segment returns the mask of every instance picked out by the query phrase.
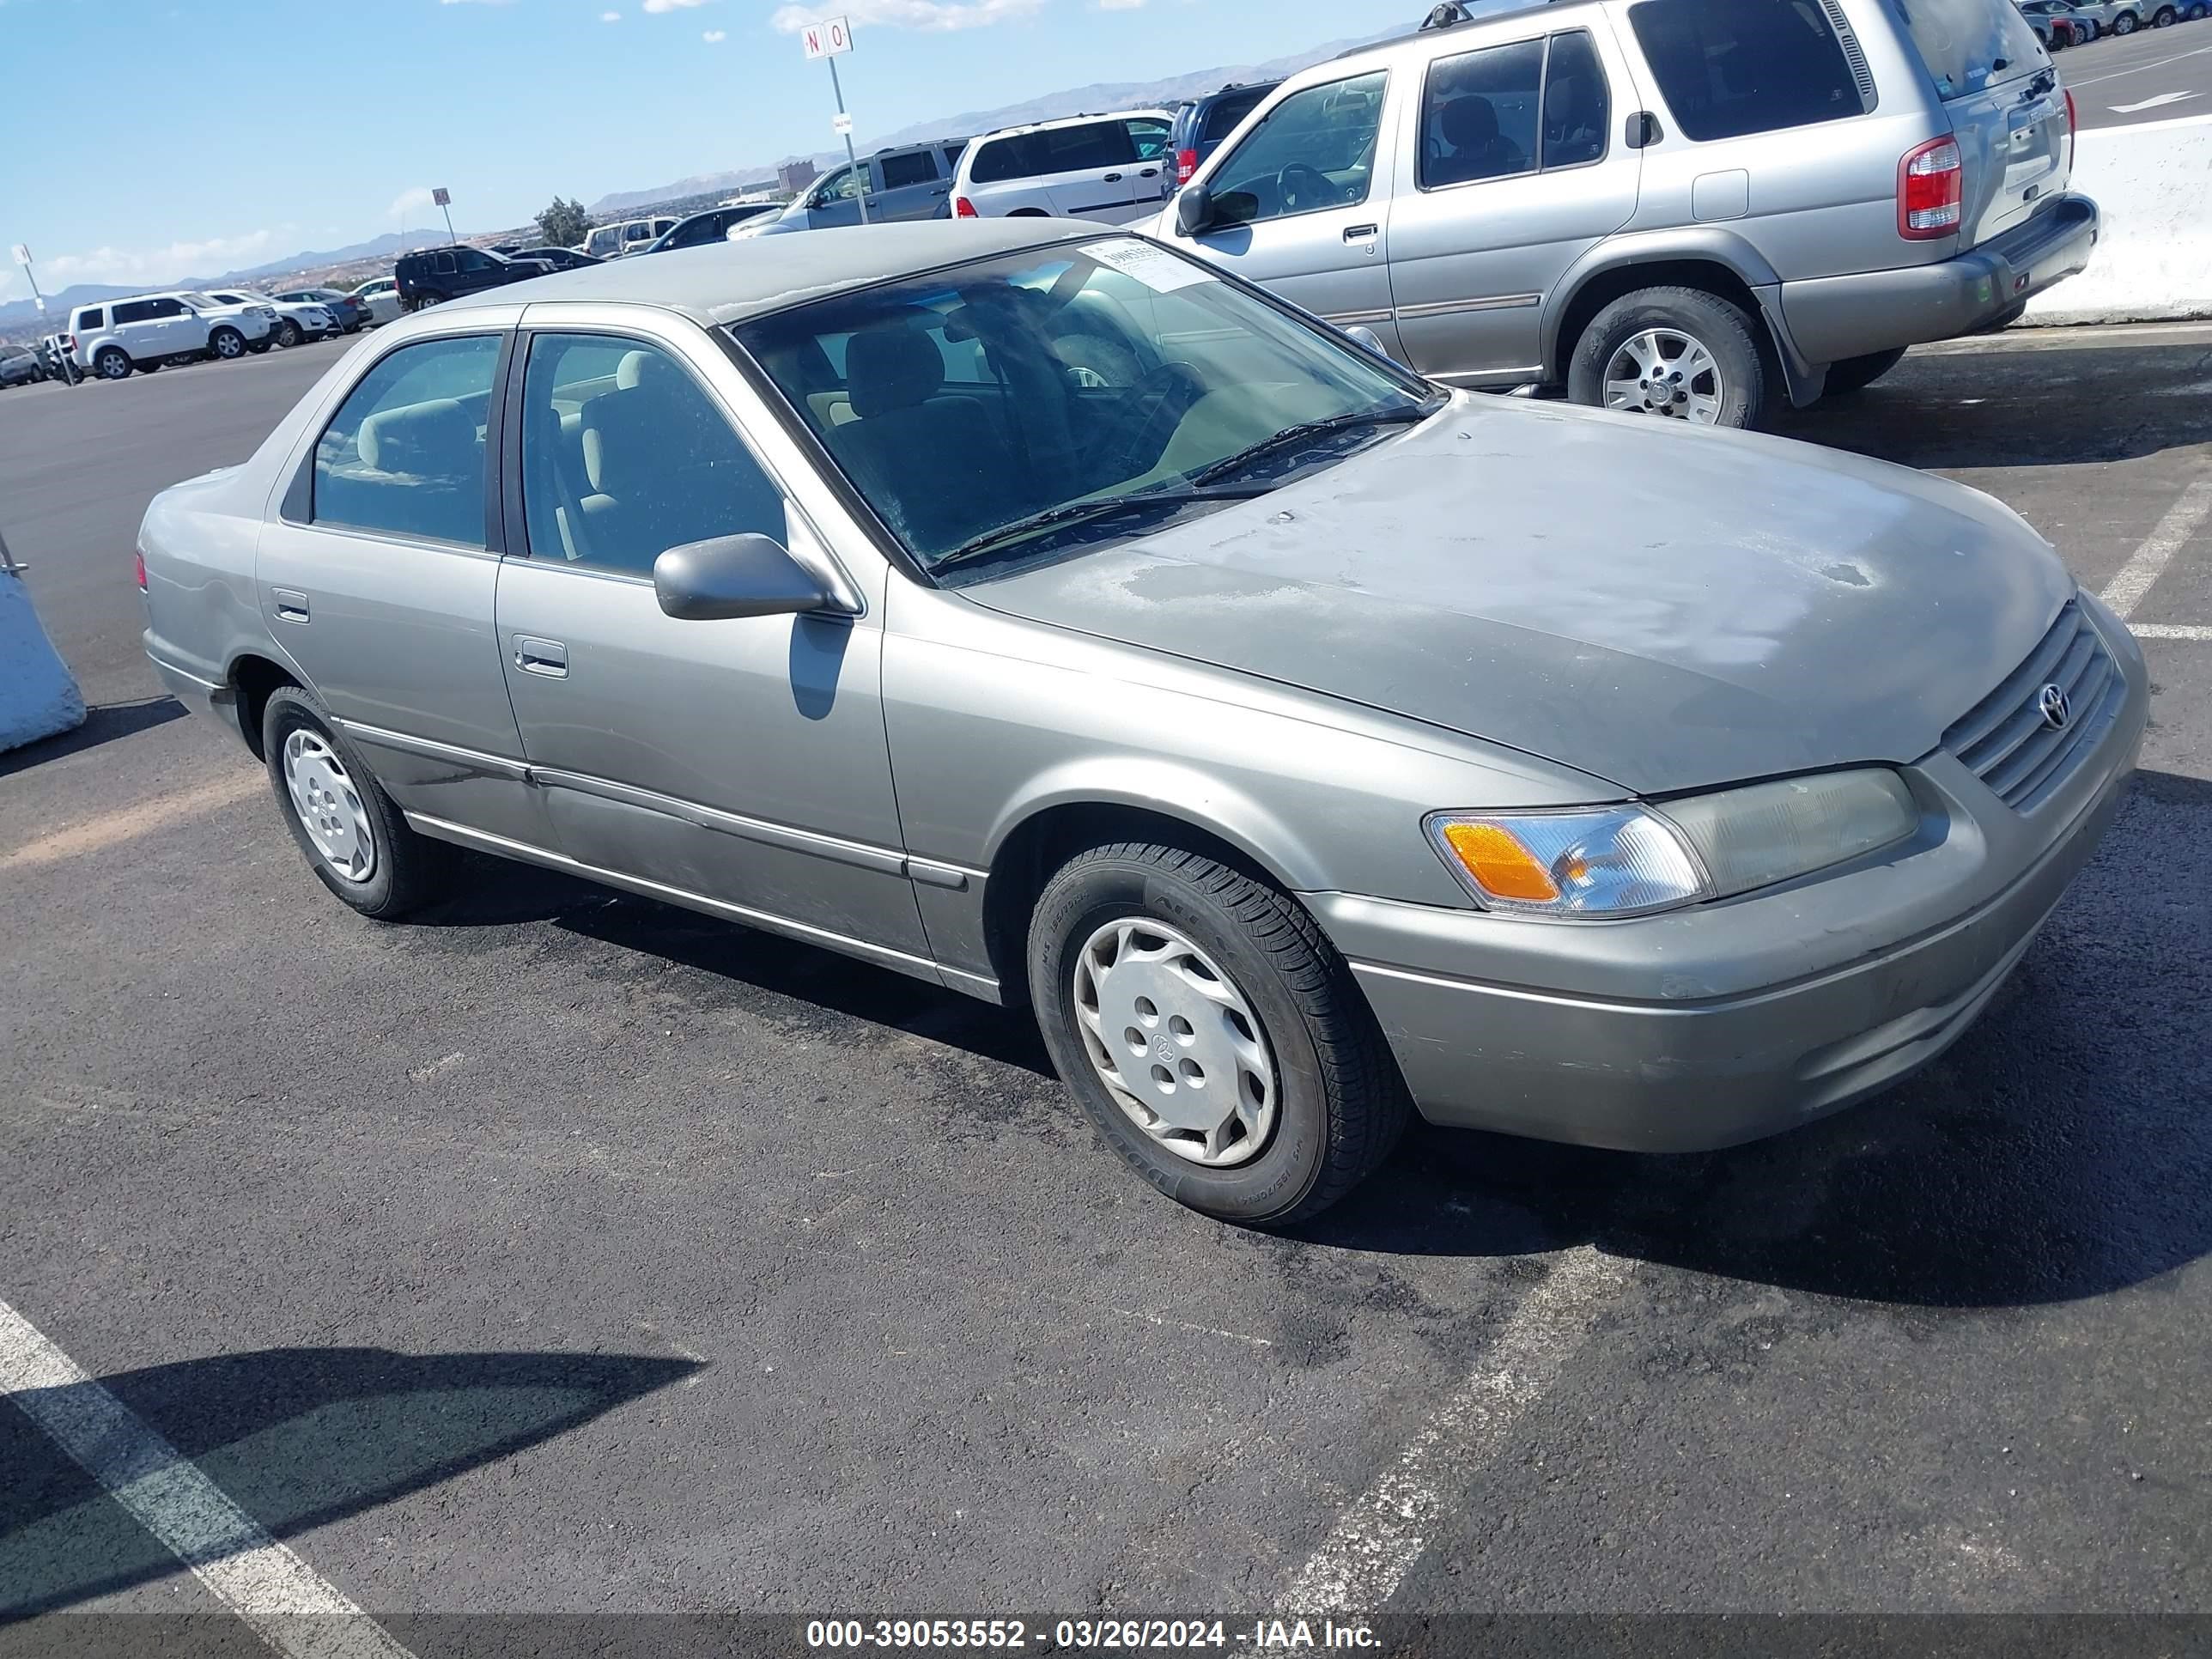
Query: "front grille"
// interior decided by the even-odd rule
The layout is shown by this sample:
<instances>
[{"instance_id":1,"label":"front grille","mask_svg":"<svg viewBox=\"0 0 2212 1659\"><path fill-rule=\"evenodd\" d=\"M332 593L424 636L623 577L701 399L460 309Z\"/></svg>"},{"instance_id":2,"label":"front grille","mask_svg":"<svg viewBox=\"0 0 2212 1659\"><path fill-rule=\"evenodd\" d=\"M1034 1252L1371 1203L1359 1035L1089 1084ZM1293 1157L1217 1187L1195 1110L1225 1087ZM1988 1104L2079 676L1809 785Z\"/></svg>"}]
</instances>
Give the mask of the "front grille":
<instances>
[{"instance_id":1,"label":"front grille","mask_svg":"<svg viewBox=\"0 0 2212 1659\"><path fill-rule=\"evenodd\" d=\"M2055 792L2114 723L2125 700L2125 682L2094 627L2075 602L2069 602L2035 651L1994 691L1946 732L1942 746L1971 769L2003 801L2022 813L2032 812ZM2041 703L2043 688L2055 684L2064 693L2069 710L2065 726L2054 729L2045 717Z\"/></svg>"}]
</instances>

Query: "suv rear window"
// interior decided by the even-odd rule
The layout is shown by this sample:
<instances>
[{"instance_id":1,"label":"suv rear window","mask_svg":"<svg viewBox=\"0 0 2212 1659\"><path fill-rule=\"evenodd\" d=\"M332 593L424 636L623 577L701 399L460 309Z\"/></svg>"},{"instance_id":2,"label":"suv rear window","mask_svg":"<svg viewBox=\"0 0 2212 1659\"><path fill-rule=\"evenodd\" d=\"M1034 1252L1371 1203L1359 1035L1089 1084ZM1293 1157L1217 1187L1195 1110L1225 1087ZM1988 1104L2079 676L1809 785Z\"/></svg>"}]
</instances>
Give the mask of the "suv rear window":
<instances>
[{"instance_id":1,"label":"suv rear window","mask_svg":"<svg viewBox=\"0 0 2212 1659\"><path fill-rule=\"evenodd\" d=\"M1978 92L1994 81L2039 66L2046 58L2033 30L2008 0L1893 0L1929 69L1940 96L1947 100Z\"/></svg>"},{"instance_id":2,"label":"suv rear window","mask_svg":"<svg viewBox=\"0 0 2212 1659\"><path fill-rule=\"evenodd\" d=\"M1815 0L1642 0L1629 11L1634 32L1677 124L1686 137L1700 142L1779 130L1862 114L1866 109L1848 59L1826 15ZM2009 4L2009 0L1977 0L1979 3Z\"/></svg>"},{"instance_id":3,"label":"suv rear window","mask_svg":"<svg viewBox=\"0 0 2212 1659\"><path fill-rule=\"evenodd\" d=\"M1239 122L1255 107L1268 88L1255 88L1217 99L1206 112L1198 137L1203 143L1217 143L1229 135Z\"/></svg>"}]
</instances>

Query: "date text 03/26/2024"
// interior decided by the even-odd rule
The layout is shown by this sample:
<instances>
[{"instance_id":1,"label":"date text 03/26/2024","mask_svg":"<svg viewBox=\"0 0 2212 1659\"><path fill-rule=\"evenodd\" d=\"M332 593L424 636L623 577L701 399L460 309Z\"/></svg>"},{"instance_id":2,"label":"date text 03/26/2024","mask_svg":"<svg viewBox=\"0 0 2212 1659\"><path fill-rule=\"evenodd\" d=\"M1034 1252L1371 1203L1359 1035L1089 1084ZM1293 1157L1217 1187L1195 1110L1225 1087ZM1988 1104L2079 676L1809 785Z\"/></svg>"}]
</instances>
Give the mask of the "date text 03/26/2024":
<instances>
[{"instance_id":1,"label":"date text 03/26/2024","mask_svg":"<svg viewBox=\"0 0 2212 1659\"><path fill-rule=\"evenodd\" d=\"M867 1650L1013 1651L1029 1649L1055 1652L1230 1651L1286 1652L1315 1650L1373 1650L1382 1644L1370 1626L1328 1619L1187 1620L1093 1618L1052 1620L975 1619L830 1620L808 1621L805 1644L813 1651Z\"/></svg>"}]
</instances>

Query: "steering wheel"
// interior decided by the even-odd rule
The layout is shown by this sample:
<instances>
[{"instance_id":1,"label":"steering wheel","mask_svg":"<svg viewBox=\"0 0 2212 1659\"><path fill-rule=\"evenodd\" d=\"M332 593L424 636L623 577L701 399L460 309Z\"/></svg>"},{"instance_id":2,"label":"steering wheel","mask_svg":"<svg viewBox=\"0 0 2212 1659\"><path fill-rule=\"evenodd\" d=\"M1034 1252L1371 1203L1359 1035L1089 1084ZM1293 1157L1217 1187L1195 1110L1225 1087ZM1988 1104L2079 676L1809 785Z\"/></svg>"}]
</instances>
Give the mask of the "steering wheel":
<instances>
[{"instance_id":1,"label":"steering wheel","mask_svg":"<svg viewBox=\"0 0 2212 1659\"><path fill-rule=\"evenodd\" d=\"M1338 191L1327 175L1309 164L1292 161L1278 173L1276 183L1279 202L1286 210L1304 210L1327 204L1336 198Z\"/></svg>"},{"instance_id":2,"label":"steering wheel","mask_svg":"<svg viewBox=\"0 0 2212 1659\"><path fill-rule=\"evenodd\" d=\"M1136 413L1115 449L1114 469L1126 468L1127 477L1147 471L1157 464L1186 414L1208 391L1204 380L1188 363L1178 361L1161 364L1141 377L1131 390L1130 401Z\"/></svg>"}]
</instances>

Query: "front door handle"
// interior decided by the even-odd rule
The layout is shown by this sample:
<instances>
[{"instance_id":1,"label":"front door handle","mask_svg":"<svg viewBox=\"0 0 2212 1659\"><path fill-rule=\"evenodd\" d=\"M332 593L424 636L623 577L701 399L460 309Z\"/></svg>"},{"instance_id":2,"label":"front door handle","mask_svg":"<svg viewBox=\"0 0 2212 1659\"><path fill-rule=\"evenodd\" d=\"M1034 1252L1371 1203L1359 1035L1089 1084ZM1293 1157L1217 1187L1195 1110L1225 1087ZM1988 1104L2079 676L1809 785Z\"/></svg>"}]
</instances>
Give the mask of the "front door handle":
<instances>
[{"instance_id":1,"label":"front door handle","mask_svg":"<svg viewBox=\"0 0 2212 1659\"><path fill-rule=\"evenodd\" d=\"M1103 182L1109 183L1121 181L1124 176L1120 171L1108 173L1103 175Z\"/></svg>"},{"instance_id":2,"label":"front door handle","mask_svg":"<svg viewBox=\"0 0 2212 1659\"><path fill-rule=\"evenodd\" d=\"M271 588L270 596L276 617L280 620L304 624L310 621L310 602L307 595L298 591L281 588Z\"/></svg>"},{"instance_id":3,"label":"front door handle","mask_svg":"<svg viewBox=\"0 0 2212 1659\"><path fill-rule=\"evenodd\" d=\"M1343 240L1348 243L1372 239L1379 234L1379 225L1374 222L1347 227L1343 233Z\"/></svg>"},{"instance_id":4,"label":"front door handle","mask_svg":"<svg viewBox=\"0 0 2212 1659\"><path fill-rule=\"evenodd\" d=\"M515 665L522 671L550 678L565 678L568 672L567 647L561 642L532 636L518 635L514 637Z\"/></svg>"}]
</instances>

